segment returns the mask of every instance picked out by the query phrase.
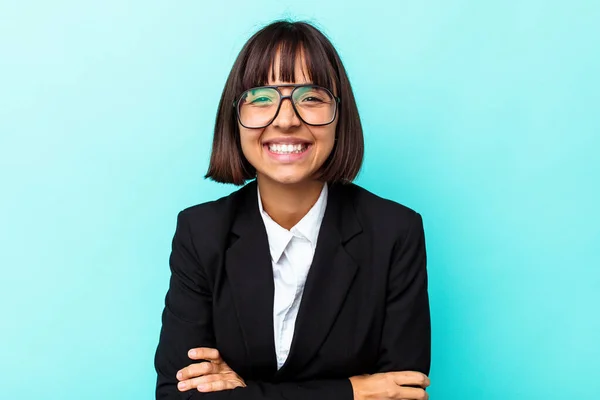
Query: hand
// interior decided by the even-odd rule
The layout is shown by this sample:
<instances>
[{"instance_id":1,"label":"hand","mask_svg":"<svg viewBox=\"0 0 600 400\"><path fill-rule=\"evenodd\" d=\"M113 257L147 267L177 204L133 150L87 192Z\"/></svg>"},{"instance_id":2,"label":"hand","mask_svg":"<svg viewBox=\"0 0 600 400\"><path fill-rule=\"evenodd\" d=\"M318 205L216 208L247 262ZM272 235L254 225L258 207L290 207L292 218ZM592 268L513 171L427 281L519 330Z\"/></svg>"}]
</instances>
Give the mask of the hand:
<instances>
[{"instance_id":1,"label":"hand","mask_svg":"<svg viewBox=\"0 0 600 400\"><path fill-rule=\"evenodd\" d=\"M420 372L405 371L393 372L381 373L370 375L355 376L350 378L352 384L355 400L425 400L429 399L429 395L424 389L430 385L430 381L428 377ZM418 386L417 388L406 386Z\"/></svg>"},{"instance_id":2,"label":"hand","mask_svg":"<svg viewBox=\"0 0 600 400\"><path fill-rule=\"evenodd\" d=\"M231 369L224 361L219 354L218 350L210 348L193 348L188 353L188 357L194 360L205 360L207 361L193 364L177 372L178 385L178 389L183 392L195 388L199 391L204 392L209 392L226 390L246 386L244 380Z\"/></svg>"}]
</instances>

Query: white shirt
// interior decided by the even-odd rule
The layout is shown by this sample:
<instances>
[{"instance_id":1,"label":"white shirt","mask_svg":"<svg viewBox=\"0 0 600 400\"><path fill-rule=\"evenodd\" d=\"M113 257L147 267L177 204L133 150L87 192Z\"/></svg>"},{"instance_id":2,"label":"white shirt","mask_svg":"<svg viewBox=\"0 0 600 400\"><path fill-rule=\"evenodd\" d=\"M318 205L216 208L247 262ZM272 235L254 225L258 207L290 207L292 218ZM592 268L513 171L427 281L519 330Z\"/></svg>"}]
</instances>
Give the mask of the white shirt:
<instances>
[{"instance_id":1,"label":"white shirt","mask_svg":"<svg viewBox=\"0 0 600 400\"><path fill-rule=\"evenodd\" d=\"M282 367L288 356L293 336L295 324L307 276L314 256L318 235L327 204L327 196L328 190L326 182L317 201L304 217L293 227L289 231L279 225L264 211L259 190L258 195L258 203L267 233L272 263L275 290L273 316L275 345L278 370Z\"/></svg>"}]
</instances>

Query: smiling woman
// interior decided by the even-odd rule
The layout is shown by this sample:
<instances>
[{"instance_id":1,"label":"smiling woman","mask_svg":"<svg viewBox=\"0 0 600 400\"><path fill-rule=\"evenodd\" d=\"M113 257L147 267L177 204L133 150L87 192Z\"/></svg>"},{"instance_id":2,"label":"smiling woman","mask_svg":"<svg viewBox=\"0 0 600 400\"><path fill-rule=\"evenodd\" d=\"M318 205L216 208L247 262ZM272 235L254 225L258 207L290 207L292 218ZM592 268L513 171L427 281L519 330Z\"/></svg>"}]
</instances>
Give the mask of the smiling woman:
<instances>
[{"instance_id":1,"label":"smiling woman","mask_svg":"<svg viewBox=\"0 0 600 400\"><path fill-rule=\"evenodd\" d=\"M166 298L161 333L154 363L158 374L156 399L224 399L277 400L426 399L430 358L430 326L425 245L421 215L407 207L379 197L352 183L361 168L364 147L362 129L352 90L340 58L329 40L310 23L275 21L255 34L245 45L231 70L219 106L207 178L244 187L224 198L185 209L179 214L170 261L171 279Z\"/></svg>"}]
</instances>

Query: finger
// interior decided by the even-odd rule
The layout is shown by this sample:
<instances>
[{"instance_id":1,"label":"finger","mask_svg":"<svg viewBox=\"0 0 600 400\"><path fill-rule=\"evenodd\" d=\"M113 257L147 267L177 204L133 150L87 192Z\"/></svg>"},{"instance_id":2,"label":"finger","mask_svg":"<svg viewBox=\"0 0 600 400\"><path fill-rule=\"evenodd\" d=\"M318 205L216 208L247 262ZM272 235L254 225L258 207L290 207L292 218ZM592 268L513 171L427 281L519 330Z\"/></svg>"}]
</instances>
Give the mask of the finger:
<instances>
[{"instance_id":1,"label":"finger","mask_svg":"<svg viewBox=\"0 0 600 400\"><path fill-rule=\"evenodd\" d=\"M187 380L179 382L178 381L177 387L180 392L184 392L195 388L196 387L191 380Z\"/></svg>"},{"instance_id":2,"label":"finger","mask_svg":"<svg viewBox=\"0 0 600 400\"><path fill-rule=\"evenodd\" d=\"M196 386L198 391L203 392L211 392L227 390L232 389L239 387L245 386L243 382L236 376L231 374L214 374L197 378L198 383Z\"/></svg>"},{"instance_id":3,"label":"finger","mask_svg":"<svg viewBox=\"0 0 600 400\"><path fill-rule=\"evenodd\" d=\"M400 371L398 372L392 372L390 373L393 379L396 384L401 386L410 385L415 385L421 388L427 388L430 384L430 379L424 374L420 372L412 371Z\"/></svg>"},{"instance_id":4,"label":"finger","mask_svg":"<svg viewBox=\"0 0 600 400\"><path fill-rule=\"evenodd\" d=\"M221 374L211 374L203 376L195 377L187 379L178 383L178 389L181 391L185 391L196 388L202 384L215 382L216 381L222 379Z\"/></svg>"},{"instance_id":5,"label":"finger","mask_svg":"<svg viewBox=\"0 0 600 400\"><path fill-rule=\"evenodd\" d=\"M395 397L404 400L429 400L429 395L425 390L416 388L406 387L400 387Z\"/></svg>"},{"instance_id":6,"label":"finger","mask_svg":"<svg viewBox=\"0 0 600 400\"><path fill-rule=\"evenodd\" d=\"M192 359L199 360L207 360L215 362L218 362L222 360L218 349L201 347L202 348L193 348L188 351L188 357Z\"/></svg>"},{"instance_id":7,"label":"finger","mask_svg":"<svg viewBox=\"0 0 600 400\"><path fill-rule=\"evenodd\" d=\"M205 375L214 374L221 372L224 372L224 365L226 368L226 364L220 364L208 362L198 363L192 364L184 368L177 373L177 380L181 381Z\"/></svg>"},{"instance_id":8,"label":"finger","mask_svg":"<svg viewBox=\"0 0 600 400\"><path fill-rule=\"evenodd\" d=\"M220 386L219 381L226 379L223 374L211 374L209 375L200 376L189 379L183 381L178 383L178 389L181 391L186 391L192 389L198 388L199 385L217 383L217 386Z\"/></svg>"},{"instance_id":9,"label":"finger","mask_svg":"<svg viewBox=\"0 0 600 400\"><path fill-rule=\"evenodd\" d=\"M430 381L428 377L424 374L420 372L414 371L400 371L398 372L392 372L390 373L394 381L397 385L404 386L417 386L421 388L425 388L430 385Z\"/></svg>"},{"instance_id":10,"label":"finger","mask_svg":"<svg viewBox=\"0 0 600 400\"><path fill-rule=\"evenodd\" d=\"M195 388L204 381L201 379L207 377L205 376L198 376L200 377L196 377L189 379L184 380L180 382L179 382L177 386L179 390L183 392ZM206 376L210 376L212 375L208 375ZM215 375L216 376L219 374Z\"/></svg>"}]
</instances>

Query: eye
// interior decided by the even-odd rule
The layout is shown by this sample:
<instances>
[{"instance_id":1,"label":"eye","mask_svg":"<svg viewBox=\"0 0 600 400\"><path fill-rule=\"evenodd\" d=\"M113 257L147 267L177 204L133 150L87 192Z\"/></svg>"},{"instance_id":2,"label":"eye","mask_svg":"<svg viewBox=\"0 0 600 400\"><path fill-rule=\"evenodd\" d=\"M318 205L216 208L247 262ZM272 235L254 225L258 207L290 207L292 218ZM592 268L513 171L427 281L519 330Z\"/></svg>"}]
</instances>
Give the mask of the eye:
<instances>
[{"instance_id":1,"label":"eye","mask_svg":"<svg viewBox=\"0 0 600 400\"><path fill-rule=\"evenodd\" d=\"M258 97L254 99L249 103L253 104L262 104L267 103L272 101L269 97L263 96L262 97Z\"/></svg>"},{"instance_id":2,"label":"eye","mask_svg":"<svg viewBox=\"0 0 600 400\"><path fill-rule=\"evenodd\" d=\"M323 99L318 97L312 96L308 96L304 98L301 100L304 102L323 102Z\"/></svg>"},{"instance_id":3,"label":"eye","mask_svg":"<svg viewBox=\"0 0 600 400\"><path fill-rule=\"evenodd\" d=\"M309 106L319 106L331 103L332 97L327 91L322 88L318 87L311 86L309 87L302 87L298 88L294 95L296 99L296 104L304 105Z\"/></svg>"}]
</instances>

